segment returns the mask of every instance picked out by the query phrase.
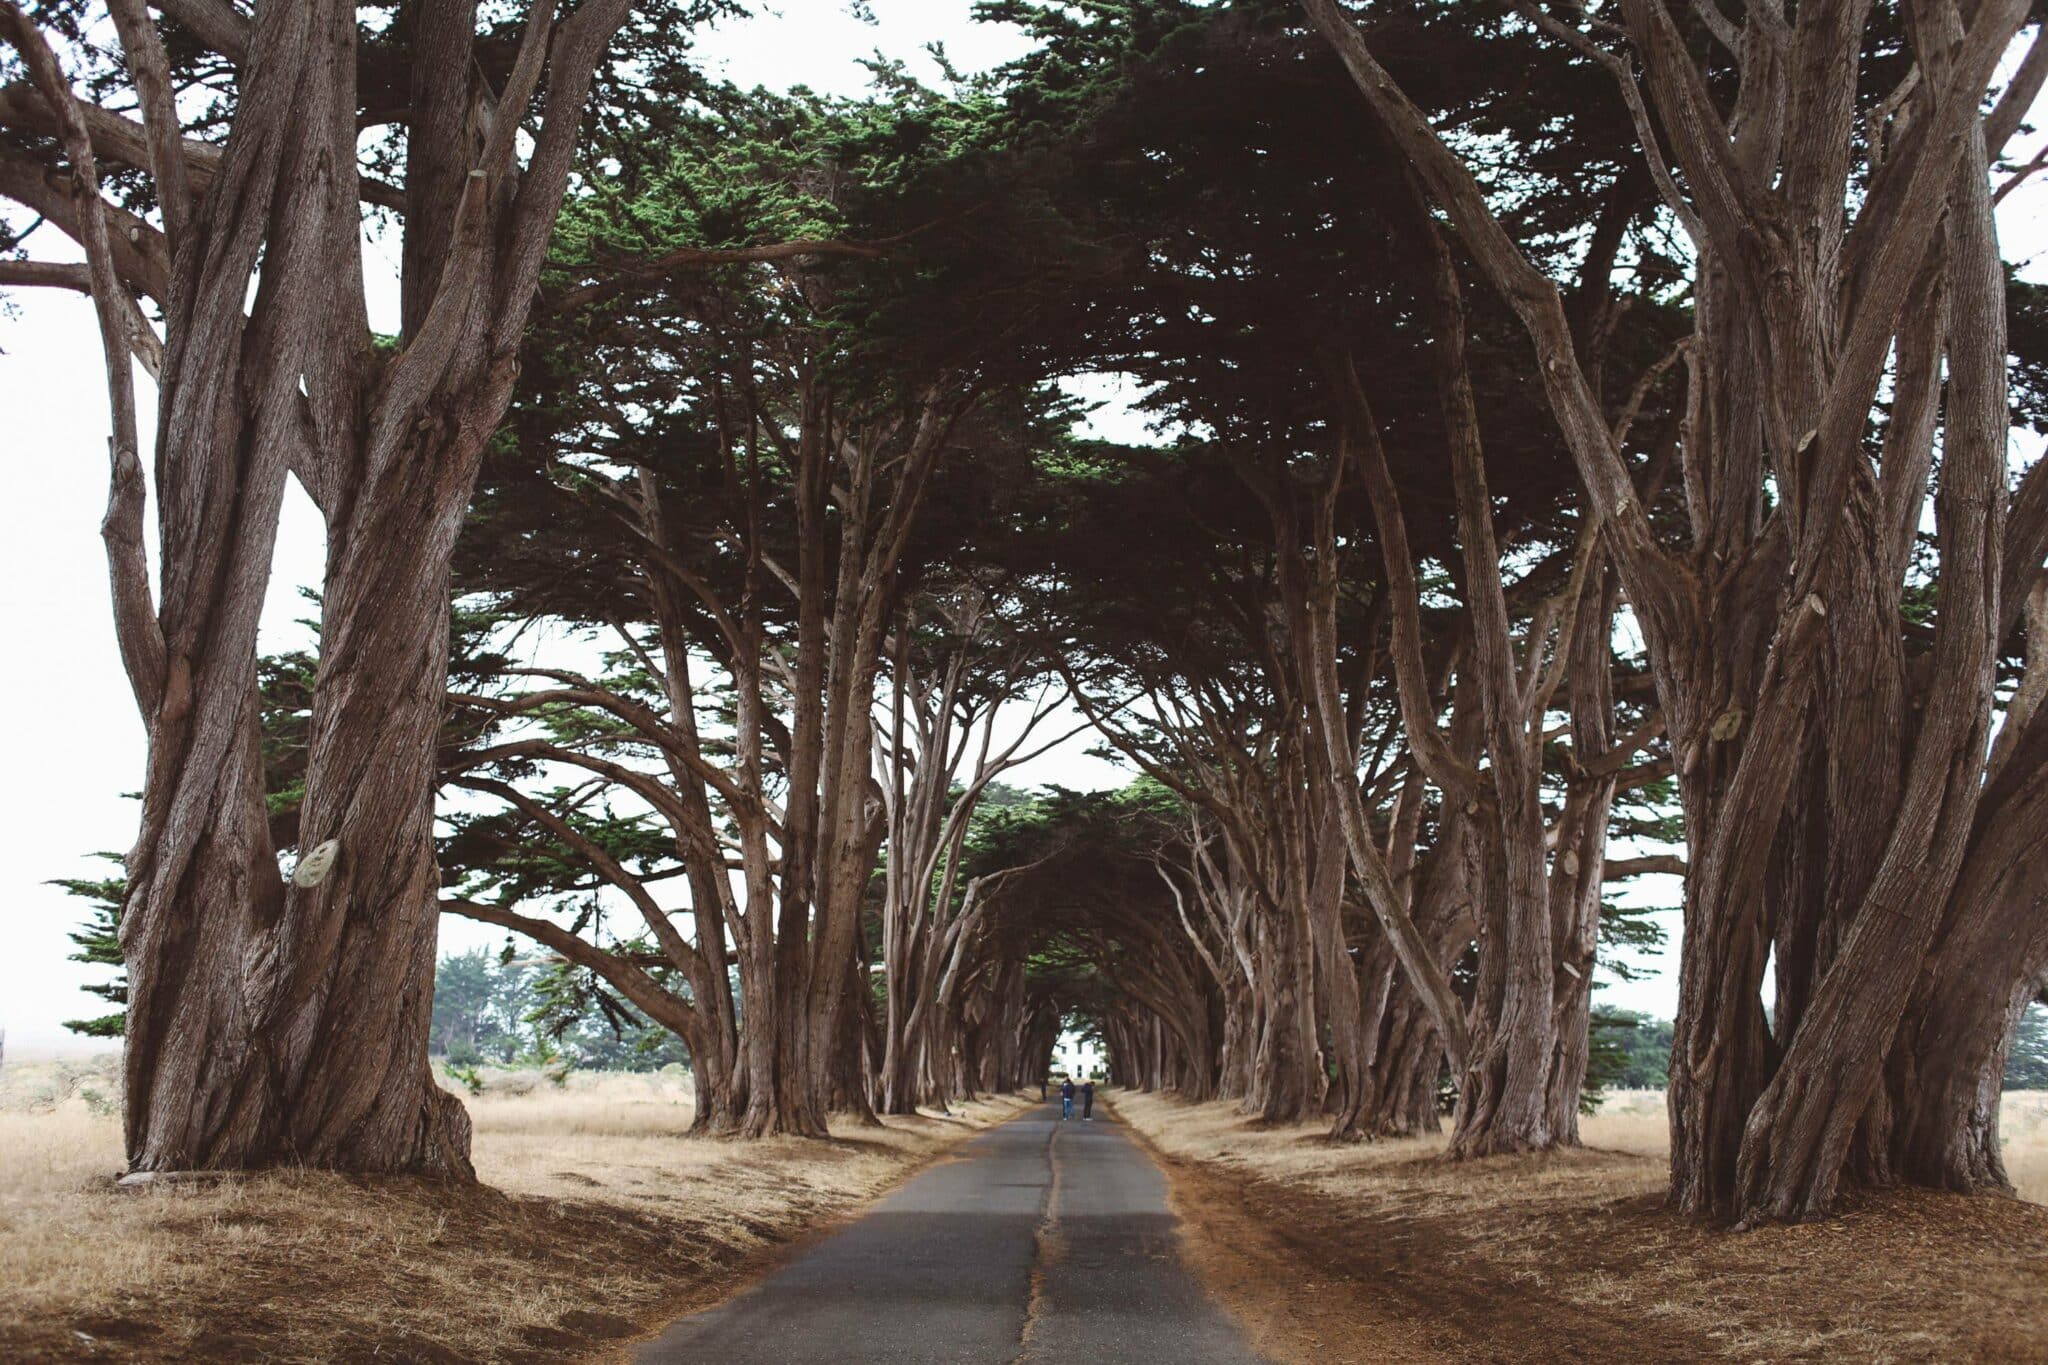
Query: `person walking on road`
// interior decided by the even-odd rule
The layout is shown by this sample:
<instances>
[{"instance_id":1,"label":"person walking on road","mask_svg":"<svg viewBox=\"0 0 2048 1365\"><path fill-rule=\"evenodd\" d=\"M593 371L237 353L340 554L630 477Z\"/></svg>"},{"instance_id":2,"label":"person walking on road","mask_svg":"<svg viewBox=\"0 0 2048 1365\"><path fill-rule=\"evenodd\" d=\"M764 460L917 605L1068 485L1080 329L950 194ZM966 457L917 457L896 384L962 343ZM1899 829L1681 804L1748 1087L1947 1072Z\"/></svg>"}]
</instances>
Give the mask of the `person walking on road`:
<instances>
[{"instance_id":1,"label":"person walking on road","mask_svg":"<svg viewBox=\"0 0 2048 1365\"><path fill-rule=\"evenodd\" d=\"M1064 1078L1061 1088L1063 1106L1062 1121L1072 1119L1074 1108L1075 1086L1071 1075Z\"/></svg>"},{"instance_id":2,"label":"person walking on road","mask_svg":"<svg viewBox=\"0 0 2048 1365\"><path fill-rule=\"evenodd\" d=\"M1085 1121L1092 1120L1092 1106L1095 1090L1094 1082L1090 1079L1084 1085L1082 1090L1083 1106L1082 1116Z\"/></svg>"}]
</instances>

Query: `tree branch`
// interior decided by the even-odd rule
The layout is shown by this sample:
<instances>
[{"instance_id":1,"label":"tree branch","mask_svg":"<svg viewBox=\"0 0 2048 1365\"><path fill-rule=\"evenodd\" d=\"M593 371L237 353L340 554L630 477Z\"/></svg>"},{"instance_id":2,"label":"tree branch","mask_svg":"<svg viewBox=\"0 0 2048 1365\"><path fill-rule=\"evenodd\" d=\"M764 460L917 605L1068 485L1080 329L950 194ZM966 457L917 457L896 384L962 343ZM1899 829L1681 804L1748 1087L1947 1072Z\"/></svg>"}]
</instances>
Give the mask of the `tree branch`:
<instances>
[{"instance_id":1,"label":"tree branch","mask_svg":"<svg viewBox=\"0 0 2048 1365\"><path fill-rule=\"evenodd\" d=\"M81 217L81 200L75 193L74 179L38 162L11 146L0 142L0 195L24 205L83 247L91 225ZM108 223L107 239L116 275L129 287L161 303L169 296L169 261L162 234L152 225L99 197L99 215Z\"/></svg>"},{"instance_id":2,"label":"tree branch","mask_svg":"<svg viewBox=\"0 0 2048 1365\"><path fill-rule=\"evenodd\" d=\"M1615 881L1646 874L1665 874L1683 877L1687 875L1688 867L1685 859L1674 855L1651 855L1636 858L1604 860L1603 881Z\"/></svg>"},{"instance_id":3,"label":"tree branch","mask_svg":"<svg viewBox=\"0 0 2048 1365\"><path fill-rule=\"evenodd\" d=\"M37 287L60 288L88 295L92 293L92 277L89 269L84 263L59 263L6 259L0 261L0 287Z\"/></svg>"},{"instance_id":4,"label":"tree branch","mask_svg":"<svg viewBox=\"0 0 2048 1365\"><path fill-rule=\"evenodd\" d=\"M2048 22L2040 25L2024 59L1991 111L1985 117L1984 129L1988 155L1994 161L2001 156L2005 147L2018 130L2048 78Z\"/></svg>"},{"instance_id":5,"label":"tree branch","mask_svg":"<svg viewBox=\"0 0 2048 1365\"><path fill-rule=\"evenodd\" d=\"M1419 765L1432 781L1459 805L1469 805L1480 798L1480 777L1451 750L1436 723L1436 708L1425 674L1422 650L1419 585L1398 490L1389 470L1377 423L1351 360L1343 362L1342 387L1350 408L1350 455L1360 473L1373 510L1392 603L1392 654L1401 713L1409 743Z\"/></svg>"},{"instance_id":6,"label":"tree branch","mask_svg":"<svg viewBox=\"0 0 2048 1365\"><path fill-rule=\"evenodd\" d=\"M1730 53L1740 55L1741 31L1738 25L1727 17L1715 0L1692 0L1692 7L1704 26L1715 39Z\"/></svg>"},{"instance_id":7,"label":"tree branch","mask_svg":"<svg viewBox=\"0 0 2048 1365\"><path fill-rule=\"evenodd\" d=\"M799 261L808 257L844 257L858 259L879 259L888 253L883 246L818 239L802 239L787 242L732 248L681 247L657 256L615 264L611 277L554 294L543 304L547 312L560 314L609 299L637 284L657 279L676 271L733 264Z\"/></svg>"},{"instance_id":8,"label":"tree branch","mask_svg":"<svg viewBox=\"0 0 2048 1365\"><path fill-rule=\"evenodd\" d=\"M174 261L191 211L193 192L186 172L186 151L176 111L169 68L159 33L146 10L144 0L107 0L143 115L143 130L147 151L146 163L153 175L169 253Z\"/></svg>"},{"instance_id":9,"label":"tree branch","mask_svg":"<svg viewBox=\"0 0 2048 1365\"><path fill-rule=\"evenodd\" d=\"M1688 571L1661 551L1576 354L1557 285L1530 263L1487 204L1485 194L1471 172L1373 56L1361 32L1334 0L1301 0L1312 22L1333 46L1392 140L1409 158L1491 282L1516 313L1531 338L1550 403L1593 504L1602 516L1628 596L1652 637L1669 633L1671 615L1679 609Z\"/></svg>"},{"instance_id":10,"label":"tree branch","mask_svg":"<svg viewBox=\"0 0 2048 1365\"><path fill-rule=\"evenodd\" d=\"M505 908L465 899L452 898L439 901L441 911L508 928L557 951L564 959L597 973L655 1022L690 1039L698 1031L694 1006L664 990L646 971L621 955L613 954L548 921L523 915Z\"/></svg>"},{"instance_id":11,"label":"tree branch","mask_svg":"<svg viewBox=\"0 0 2048 1365\"><path fill-rule=\"evenodd\" d=\"M91 142L62 68L42 35L13 0L0 0L0 27L22 57L43 97L58 117L65 154L72 164L72 195L101 333L111 411L109 502L101 530L108 560L118 643L144 723L153 728L165 689L166 644L152 601L143 523L146 492L138 448L136 404L130 357L132 300L116 275L104 201L100 193Z\"/></svg>"},{"instance_id":12,"label":"tree branch","mask_svg":"<svg viewBox=\"0 0 2048 1365\"><path fill-rule=\"evenodd\" d=\"M1578 30L1555 19L1530 0L1519 0L1517 9L1532 22L1607 70L1615 81L1632 120L1642 154L1663 201L1696 246L1704 245L1704 230L1695 211L1677 187L1662 152L1654 126L1629 62L1604 48ZM1706 9L1713 9L1713 0L1697 0Z\"/></svg>"},{"instance_id":13,"label":"tree branch","mask_svg":"<svg viewBox=\"0 0 2048 1365\"><path fill-rule=\"evenodd\" d=\"M2048 458L2038 459L2023 475L2008 504L1999 601L2000 611L1998 634L2001 642L2011 635L2037 577L2048 562Z\"/></svg>"},{"instance_id":14,"label":"tree branch","mask_svg":"<svg viewBox=\"0 0 2048 1365\"><path fill-rule=\"evenodd\" d=\"M558 216L585 113L586 98L597 66L630 9L629 0L589 0L556 27L548 51L548 80L541 125L514 200L497 267L504 309L494 322L492 339L495 350L509 353L526 325L542 263ZM526 100L503 115L516 126Z\"/></svg>"},{"instance_id":15,"label":"tree branch","mask_svg":"<svg viewBox=\"0 0 2048 1365\"><path fill-rule=\"evenodd\" d=\"M181 25L223 57L236 64L246 60L252 40L253 23L228 0L150 0L158 10Z\"/></svg>"},{"instance_id":16,"label":"tree branch","mask_svg":"<svg viewBox=\"0 0 2048 1365\"><path fill-rule=\"evenodd\" d=\"M632 875L608 851L573 827L567 820L508 784L493 779L473 777L456 778L457 785L495 797L514 807L583 857L603 877L630 898L674 965L686 971L701 974L702 963L695 950L684 940L639 878Z\"/></svg>"}]
</instances>

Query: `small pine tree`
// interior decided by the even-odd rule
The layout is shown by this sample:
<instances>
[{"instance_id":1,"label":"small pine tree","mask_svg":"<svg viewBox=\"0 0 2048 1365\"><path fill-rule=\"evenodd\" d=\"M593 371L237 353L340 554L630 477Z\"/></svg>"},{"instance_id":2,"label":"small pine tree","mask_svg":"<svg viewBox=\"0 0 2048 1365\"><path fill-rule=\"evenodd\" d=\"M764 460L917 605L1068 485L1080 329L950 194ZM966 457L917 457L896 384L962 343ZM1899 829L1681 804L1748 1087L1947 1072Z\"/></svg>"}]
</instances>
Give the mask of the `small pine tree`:
<instances>
[{"instance_id":1,"label":"small pine tree","mask_svg":"<svg viewBox=\"0 0 2048 1365\"><path fill-rule=\"evenodd\" d=\"M429 1043L430 1054L445 1057L451 1066L471 1066L486 1062L505 1065L527 1050L523 1015L531 1008L530 969L514 959L510 939L502 956L485 948L444 955L438 964Z\"/></svg>"},{"instance_id":2,"label":"small pine tree","mask_svg":"<svg viewBox=\"0 0 2048 1365\"><path fill-rule=\"evenodd\" d=\"M112 966L118 973L110 982L83 985L82 989L122 1008L95 1018L64 1021L66 1029L90 1037L121 1037L124 1031L128 989L119 939L121 911L127 888L126 877L119 875L103 879L57 879L50 882L70 894L93 902L90 912L79 928L67 935L79 949L67 959L95 966ZM101 851L94 856L119 865L124 861L120 854Z\"/></svg>"},{"instance_id":3,"label":"small pine tree","mask_svg":"<svg viewBox=\"0 0 2048 1365\"><path fill-rule=\"evenodd\" d=\"M1589 1021L1588 1061L1580 1092L1579 1109L1580 1114L1594 1114L1605 1100L1607 1088L1621 1083L1630 1062L1624 1035L1634 1029L1634 1022L1622 1012L1605 1007L1594 1007Z\"/></svg>"},{"instance_id":4,"label":"small pine tree","mask_svg":"<svg viewBox=\"0 0 2048 1365\"><path fill-rule=\"evenodd\" d=\"M1596 1058L1604 1044L1610 1057L1606 1083L1624 1089L1664 1089L1669 1083L1668 1067L1673 1035L1671 1023L1642 1013L1600 1005L1593 1011L1592 1026Z\"/></svg>"}]
</instances>

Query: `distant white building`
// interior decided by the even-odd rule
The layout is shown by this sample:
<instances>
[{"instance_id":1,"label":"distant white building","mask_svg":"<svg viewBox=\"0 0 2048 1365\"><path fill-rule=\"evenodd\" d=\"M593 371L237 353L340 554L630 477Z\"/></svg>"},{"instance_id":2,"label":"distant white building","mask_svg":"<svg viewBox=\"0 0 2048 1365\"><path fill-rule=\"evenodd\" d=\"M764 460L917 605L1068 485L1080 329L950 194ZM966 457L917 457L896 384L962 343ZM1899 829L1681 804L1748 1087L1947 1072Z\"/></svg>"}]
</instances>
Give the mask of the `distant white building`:
<instances>
[{"instance_id":1,"label":"distant white building","mask_svg":"<svg viewBox=\"0 0 2048 1365\"><path fill-rule=\"evenodd\" d=\"M1087 1079L1105 1072L1105 1057L1100 1044L1093 1039L1085 1039L1075 1032L1066 1032L1061 1035L1055 1047L1051 1069L1055 1076L1071 1075L1077 1079Z\"/></svg>"}]
</instances>

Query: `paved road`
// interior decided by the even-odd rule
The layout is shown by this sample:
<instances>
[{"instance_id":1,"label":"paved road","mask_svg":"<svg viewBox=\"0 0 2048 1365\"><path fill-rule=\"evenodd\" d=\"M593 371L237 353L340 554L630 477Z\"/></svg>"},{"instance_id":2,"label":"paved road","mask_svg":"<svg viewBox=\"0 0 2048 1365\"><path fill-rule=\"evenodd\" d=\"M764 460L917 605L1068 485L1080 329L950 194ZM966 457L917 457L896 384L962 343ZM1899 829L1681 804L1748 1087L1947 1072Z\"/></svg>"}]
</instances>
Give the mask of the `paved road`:
<instances>
[{"instance_id":1,"label":"paved road","mask_svg":"<svg viewBox=\"0 0 2048 1365\"><path fill-rule=\"evenodd\" d=\"M683 1319L638 1353L639 1362L787 1365L791 1362L961 1363L1030 1362L1169 1362L1173 1365L1254 1365L1258 1358L1179 1260L1163 1175L1112 1120L1059 1122L1057 1101L980 1135L741 1296L714 1310Z\"/></svg>"}]
</instances>

